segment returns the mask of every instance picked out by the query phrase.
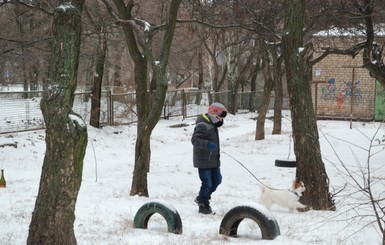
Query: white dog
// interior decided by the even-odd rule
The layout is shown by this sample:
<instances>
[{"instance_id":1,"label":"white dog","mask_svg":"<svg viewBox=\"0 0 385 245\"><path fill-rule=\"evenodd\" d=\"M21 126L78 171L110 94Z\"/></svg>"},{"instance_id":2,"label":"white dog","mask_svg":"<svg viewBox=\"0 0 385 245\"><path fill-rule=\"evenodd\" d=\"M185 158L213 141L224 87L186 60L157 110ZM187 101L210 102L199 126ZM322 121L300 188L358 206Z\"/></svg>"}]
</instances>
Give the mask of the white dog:
<instances>
[{"instance_id":1,"label":"white dog","mask_svg":"<svg viewBox=\"0 0 385 245\"><path fill-rule=\"evenodd\" d=\"M266 186L262 186L262 192L260 198L261 204L265 206L266 208L270 209L273 204L276 204L283 207L289 208L289 210L293 212L296 208L306 208L306 205L300 204L299 200L302 195L302 193L306 190L305 186L303 182L298 180L294 180L292 185L292 189L285 190L283 189L276 189L270 188Z\"/></svg>"}]
</instances>

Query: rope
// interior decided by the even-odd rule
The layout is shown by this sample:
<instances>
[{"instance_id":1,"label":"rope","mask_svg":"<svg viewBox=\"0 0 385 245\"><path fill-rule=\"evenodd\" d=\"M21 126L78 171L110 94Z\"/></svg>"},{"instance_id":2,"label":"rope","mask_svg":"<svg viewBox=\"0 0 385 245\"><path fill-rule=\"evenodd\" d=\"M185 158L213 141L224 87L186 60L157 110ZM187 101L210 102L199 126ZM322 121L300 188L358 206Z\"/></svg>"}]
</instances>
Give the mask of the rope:
<instances>
[{"instance_id":1,"label":"rope","mask_svg":"<svg viewBox=\"0 0 385 245\"><path fill-rule=\"evenodd\" d=\"M220 151L225 154L231 158L239 164L253 176L255 180L256 180L262 185L267 188L268 188L272 190L282 190L280 189L276 189L269 186L268 186L258 179L247 167L238 160L229 154L223 151Z\"/></svg>"},{"instance_id":2,"label":"rope","mask_svg":"<svg viewBox=\"0 0 385 245\"><path fill-rule=\"evenodd\" d=\"M93 152L95 163L95 182L99 181L98 180L98 176L97 171L98 173L97 168L97 160L95 150L94 144L93 144L92 140L89 140L90 143L91 141L91 147L92 145Z\"/></svg>"}]
</instances>

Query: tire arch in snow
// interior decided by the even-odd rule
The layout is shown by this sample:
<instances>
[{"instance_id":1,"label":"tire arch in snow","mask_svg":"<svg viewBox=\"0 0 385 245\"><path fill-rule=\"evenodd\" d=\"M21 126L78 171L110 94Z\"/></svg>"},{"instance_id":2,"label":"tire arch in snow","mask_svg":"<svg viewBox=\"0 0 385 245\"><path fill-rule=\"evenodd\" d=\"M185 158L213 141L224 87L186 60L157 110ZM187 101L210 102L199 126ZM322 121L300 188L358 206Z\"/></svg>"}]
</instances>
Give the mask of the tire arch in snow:
<instances>
[{"instance_id":1,"label":"tire arch in snow","mask_svg":"<svg viewBox=\"0 0 385 245\"><path fill-rule=\"evenodd\" d=\"M182 226L182 222L179 214L173 206L162 201L151 201L142 205L137 212L134 218L134 228L138 228L147 229L149 221L152 215L156 213L160 214L165 220L167 223L168 228L168 232L176 234L182 234L183 230Z\"/></svg>"},{"instance_id":2,"label":"tire arch in snow","mask_svg":"<svg viewBox=\"0 0 385 245\"><path fill-rule=\"evenodd\" d=\"M262 235L262 239L268 240L272 240L276 238L276 237L280 235L280 229L276 220L270 215L266 215L266 209L262 212L259 208L252 206L244 205L246 206L238 206L233 208L226 213L220 225L219 233L224 235L233 237L237 237L238 228L240 224L243 220L247 218L255 221L258 225L261 231Z\"/></svg>"}]
</instances>

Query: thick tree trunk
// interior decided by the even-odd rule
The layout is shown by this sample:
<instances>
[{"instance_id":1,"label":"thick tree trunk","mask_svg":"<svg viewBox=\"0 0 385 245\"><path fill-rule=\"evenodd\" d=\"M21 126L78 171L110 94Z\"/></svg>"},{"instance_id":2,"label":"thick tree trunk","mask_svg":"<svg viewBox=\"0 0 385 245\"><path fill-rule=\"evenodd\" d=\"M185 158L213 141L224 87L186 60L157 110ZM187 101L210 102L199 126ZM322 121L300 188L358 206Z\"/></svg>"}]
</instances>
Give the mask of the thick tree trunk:
<instances>
[{"instance_id":1,"label":"thick tree trunk","mask_svg":"<svg viewBox=\"0 0 385 245\"><path fill-rule=\"evenodd\" d=\"M43 165L39 190L29 229L27 244L36 245L66 244L70 245L77 244L73 228L75 217L75 206L82 179L83 160L87 143L87 129L81 117L71 112L75 92L80 43L81 23L81 15L83 8L84 0L74 0L71 5L59 5L56 10L53 23L54 43L49 72L49 84L44 84L44 91L41 106L46 126L46 152Z\"/></svg>"},{"instance_id":2,"label":"thick tree trunk","mask_svg":"<svg viewBox=\"0 0 385 245\"><path fill-rule=\"evenodd\" d=\"M135 151L135 162L134 171L131 188L130 195L149 196L149 193L147 183L147 173L149 172L150 168L151 149L150 148L150 135L145 130L145 126L140 126L137 131L138 135L137 135Z\"/></svg>"},{"instance_id":3,"label":"thick tree trunk","mask_svg":"<svg viewBox=\"0 0 385 245\"><path fill-rule=\"evenodd\" d=\"M271 76L269 55L267 50L263 50L262 61L263 72L265 81L263 95L261 107L259 108L259 112L257 122L255 140L261 140L265 139L265 121L266 117L269 107L270 102L271 94L274 84L273 80Z\"/></svg>"},{"instance_id":4,"label":"thick tree trunk","mask_svg":"<svg viewBox=\"0 0 385 245\"><path fill-rule=\"evenodd\" d=\"M329 180L321 157L318 132L315 115L313 109L310 83L304 79L306 70L301 52L304 24L305 0L286 0L286 11L283 41L283 50L288 82L288 89L290 98L290 102L292 122L292 128L294 136L294 151L296 156L297 166L296 177L305 183L307 189L303 197L303 201L310 208L317 210L328 210L336 208L329 192Z\"/></svg>"}]
</instances>

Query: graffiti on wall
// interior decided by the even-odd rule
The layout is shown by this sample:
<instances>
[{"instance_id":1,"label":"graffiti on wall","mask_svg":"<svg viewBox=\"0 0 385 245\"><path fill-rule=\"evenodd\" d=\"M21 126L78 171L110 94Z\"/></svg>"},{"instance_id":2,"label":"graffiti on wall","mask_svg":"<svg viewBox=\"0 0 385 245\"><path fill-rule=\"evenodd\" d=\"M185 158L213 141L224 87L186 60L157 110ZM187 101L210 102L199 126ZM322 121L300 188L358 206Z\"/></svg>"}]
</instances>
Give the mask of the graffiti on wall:
<instances>
[{"instance_id":1,"label":"graffiti on wall","mask_svg":"<svg viewBox=\"0 0 385 245\"><path fill-rule=\"evenodd\" d=\"M359 104L362 100L362 95L360 87L360 80L356 80L355 82L354 80L354 84L351 82L345 82L346 87L345 88L344 90L345 96L353 96L353 100L355 104Z\"/></svg>"},{"instance_id":2,"label":"graffiti on wall","mask_svg":"<svg viewBox=\"0 0 385 245\"><path fill-rule=\"evenodd\" d=\"M336 82L335 78L333 78L328 81L328 85L326 87L322 87L322 99L328 101L336 101L338 109L341 109L344 103L345 98L348 97L352 97L353 95L353 103L357 105L358 104L362 102L362 93L360 87L360 80L358 80L354 81L354 85L351 81L345 82L344 81L345 87L341 89L342 90L337 89Z\"/></svg>"},{"instance_id":3,"label":"graffiti on wall","mask_svg":"<svg viewBox=\"0 0 385 245\"><path fill-rule=\"evenodd\" d=\"M337 99L336 98L335 92L336 90L335 79L333 78L328 81L328 83L329 83L326 88L322 87L321 92L322 90L322 98L328 101Z\"/></svg>"}]
</instances>

